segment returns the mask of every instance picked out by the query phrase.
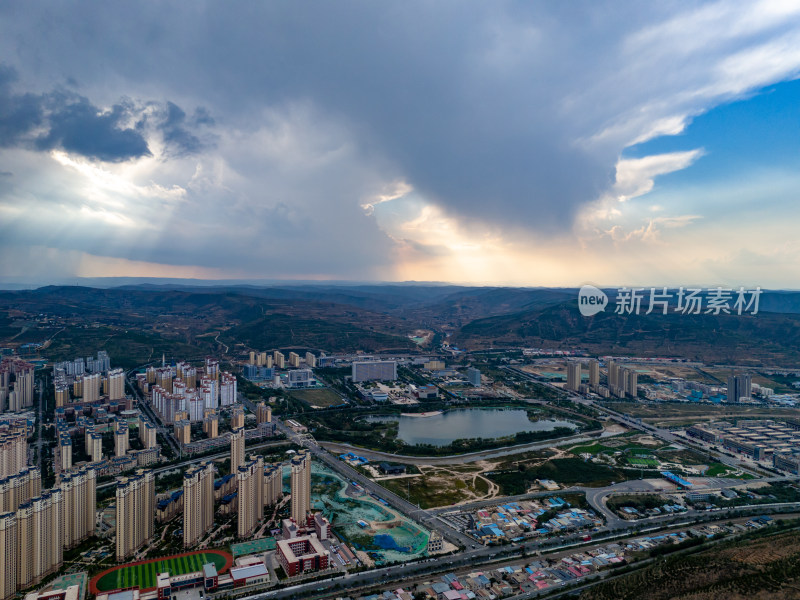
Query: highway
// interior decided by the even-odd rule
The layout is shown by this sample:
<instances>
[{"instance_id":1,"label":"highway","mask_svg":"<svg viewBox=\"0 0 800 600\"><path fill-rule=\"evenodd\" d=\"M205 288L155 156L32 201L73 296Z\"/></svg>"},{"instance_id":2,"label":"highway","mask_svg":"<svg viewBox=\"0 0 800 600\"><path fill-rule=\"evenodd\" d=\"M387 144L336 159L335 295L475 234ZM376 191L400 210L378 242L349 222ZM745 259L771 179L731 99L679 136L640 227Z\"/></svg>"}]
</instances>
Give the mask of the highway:
<instances>
[{"instance_id":1,"label":"highway","mask_svg":"<svg viewBox=\"0 0 800 600\"><path fill-rule=\"evenodd\" d=\"M430 529L436 530L448 541L458 546L466 546L476 543L473 539L450 526L433 517L425 510L411 503L369 479L336 457L331 455L323 448L309 435L301 435L287 428L282 422L278 421L277 426L291 441L308 449L314 457L324 463L348 481L356 481L368 491L377 495L385 500L393 507L410 518L423 524Z\"/></svg>"},{"instance_id":2,"label":"highway","mask_svg":"<svg viewBox=\"0 0 800 600\"><path fill-rule=\"evenodd\" d=\"M566 437L552 439L547 441L516 445L457 455L439 456L415 456L401 455L367 449L349 444L337 442L320 441L319 444L335 454L353 452L374 462L383 461L401 462L406 464L441 465L466 464L483 460L503 457L565 445L571 445L587 441L594 441L601 437L607 437L612 434L591 436L585 433Z\"/></svg>"},{"instance_id":3,"label":"highway","mask_svg":"<svg viewBox=\"0 0 800 600\"><path fill-rule=\"evenodd\" d=\"M230 449L216 453L199 457L189 458L164 466L151 469L156 475L160 473L167 472L208 461L228 458L230 455ZM291 443L287 440L277 440L277 441L246 447L246 451L249 453L253 451L270 448L285 446ZM115 485L115 481L110 481L96 486L98 490Z\"/></svg>"},{"instance_id":4,"label":"highway","mask_svg":"<svg viewBox=\"0 0 800 600\"><path fill-rule=\"evenodd\" d=\"M294 585L281 589L246 595L247 600L327 597L342 589L352 592L356 589L378 586L385 589L394 585L408 586L422 577L432 577L438 574L466 569L483 569L498 567L523 561L523 552L533 560L533 555L539 553L548 558L558 558L570 554L579 548L599 548L611 542L620 542L658 531L685 529L699 522L727 520L727 512L710 513L700 520L678 519L667 527L662 523L647 524L639 522L630 525L638 532L608 534L597 536L589 543L583 542L581 533L556 540L532 541L520 545L484 547L434 559L424 559L407 563L400 566L381 568L363 572L340 575L327 580ZM793 512L786 517L798 516ZM765 507L760 511L753 512L763 513ZM532 597L523 595L516 597Z\"/></svg>"},{"instance_id":5,"label":"highway","mask_svg":"<svg viewBox=\"0 0 800 600\"><path fill-rule=\"evenodd\" d=\"M154 412L149 402L145 401L135 379L135 374L139 369L147 366L152 363L147 363L127 372L126 377L126 383L138 402L138 407L148 418L171 447L176 456L182 456L182 450L169 429L162 425L161 421Z\"/></svg>"},{"instance_id":6,"label":"highway","mask_svg":"<svg viewBox=\"0 0 800 600\"><path fill-rule=\"evenodd\" d=\"M313 457L327 465L347 481L356 481L369 492L373 493L382 498L402 514L440 533L444 539L457 546L467 547L475 543L473 539L432 516L426 511L377 484L334 456L328 453L312 436L307 434L301 435L286 427L281 420L277 418L276 423L277 429L285 435L292 442L309 450ZM239 392L238 399L254 414L256 406Z\"/></svg>"}]
</instances>

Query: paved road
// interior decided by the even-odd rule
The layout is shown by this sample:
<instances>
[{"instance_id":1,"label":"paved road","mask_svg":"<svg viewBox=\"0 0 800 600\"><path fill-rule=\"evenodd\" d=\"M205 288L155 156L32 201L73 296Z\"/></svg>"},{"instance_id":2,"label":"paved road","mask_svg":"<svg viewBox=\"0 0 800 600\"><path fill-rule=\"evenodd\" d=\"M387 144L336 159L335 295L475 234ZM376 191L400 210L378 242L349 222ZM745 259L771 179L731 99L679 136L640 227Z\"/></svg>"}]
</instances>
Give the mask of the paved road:
<instances>
[{"instance_id":1,"label":"paved road","mask_svg":"<svg viewBox=\"0 0 800 600\"><path fill-rule=\"evenodd\" d=\"M432 516L425 510L411 503L376 483L337 458L331 455L314 440L311 436L298 434L286 427L282 422L278 421L277 426L290 440L308 449L314 457L327 465L333 470L343 476L346 481L356 481L368 491L382 498L401 513L416 521L420 522L430 529L436 530L448 541L458 546L467 546L476 542L456 529Z\"/></svg>"},{"instance_id":2,"label":"paved road","mask_svg":"<svg viewBox=\"0 0 800 600\"><path fill-rule=\"evenodd\" d=\"M603 437L617 435L603 432L601 435L591 436L585 433L567 437L532 443L457 455L441 456L416 456L398 455L380 451L370 450L344 443L323 441L317 442L323 447L336 454L346 453L351 451L372 461L387 461L401 462L406 464L439 465L466 464L478 461L545 449L563 445L571 445L586 441L593 441Z\"/></svg>"},{"instance_id":3,"label":"paved road","mask_svg":"<svg viewBox=\"0 0 800 600\"><path fill-rule=\"evenodd\" d=\"M171 447L176 456L181 456L182 452L180 446L174 438L171 431L167 427L163 426L161 421L154 412L149 402L143 396L136 383L135 374L139 369L150 365L152 363L147 363L127 372L126 377L126 382L129 388L138 401L138 406L141 412L145 414L156 428L158 433L161 433L163 437Z\"/></svg>"},{"instance_id":4,"label":"paved road","mask_svg":"<svg viewBox=\"0 0 800 600\"><path fill-rule=\"evenodd\" d=\"M367 586L380 586L384 589L394 584L405 585L423 576L433 577L437 574L468 569L493 568L523 560L523 551L534 560L532 554L539 552L548 558L558 558L572 553L578 545L582 548L597 548L612 542L619 542L639 537L655 531L685 529L695 523L691 520L683 520L665 528L663 524L636 524L637 533L611 534L595 537L591 545L584 544L579 534L556 541L533 541L517 546L482 547L455 555L406 563L399 567L382 568L364 572L337 576L328 580L308 583L246 596L247 600L327 597L342 589L350 591ZM702 521L726 520L726 514L721 512L708 515Z\"/></svg>"},{"instance_id":5,"label":"paved road","mask_svg":"<svg viewBox=\"0 0 800 600\"><path fill-rule=\"evenodd\" d=\"M184 469L191 465L199 464L206 461L230 457L230 449L225 450L214 454L191 458L188 458L177 463L151 469L156 474L166 472L178 469ZM277 440L279 441L269 442L253 446L246 446L247 453L266 448L279 447L288 445L290 442L286 440ZM112 481L97 485L97 489L101 489L115 485L116 481Z\"/></svg>"}]
</instances>

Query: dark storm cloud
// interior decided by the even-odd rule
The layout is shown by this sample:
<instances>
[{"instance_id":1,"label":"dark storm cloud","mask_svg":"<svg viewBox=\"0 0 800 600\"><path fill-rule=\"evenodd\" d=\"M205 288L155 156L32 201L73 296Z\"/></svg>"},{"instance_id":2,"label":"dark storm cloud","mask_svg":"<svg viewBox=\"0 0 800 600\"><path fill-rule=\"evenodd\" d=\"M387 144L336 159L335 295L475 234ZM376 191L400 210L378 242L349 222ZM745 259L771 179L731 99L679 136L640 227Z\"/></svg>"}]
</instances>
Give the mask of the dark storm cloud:
<instances>
[{"instance_id":1,"label":"dark storm cloud","mask_svg":"<svg viewBox=\"0 0 800 600\"><path fill-rule=\"evenodd\" d=\"M87 157L108 162L119 162L151 155L147 142L141 134L132 128L124 128L123 123L129 120L135 111L132 106L124 104L115 104L110 111L103 112L85 98L69 93L56 92L42 96L42 103L47 108L49 132L35 140L35 147L40 150L60 149Z\"/></svg>"},{"instance_id":2,"label":"dark storm cloud","mask_svg":"<svg viewBox=\"0 0 800 600\"><path fill-rule=\"evenodd\" d=\"M0 65L0 145L6 147L29 146L41 151L59 149L108 162L118 162L149 155L151 155L146 141L140 133L124 125L136 109L128 103L117 103L108 111L103 111L94 105L86 98L69 91L55 91L43 94L24 93L20 94L13 91L13 85L18 79L17 71L5 65ZM41 133L43 127L46 131Z\"/></svg>"},{"instance_id":3,"label":"dark storm cloud","mask_svg":"<svg viewBox=\"0 0 800 600\"><path fill-rule=\"evenodd\" d=\"M13 188L12 181L13 173L6 171L0 171L0 194L6 193Z\"/></svg>"},{"instance_id":4,"label":"dark storm cloud","mask_svg":"<svg viewBox=\"0 0 800 600\"><path fill-rule=\"evenodd\" d=\"M198 107L195 111L192 118L192 124L197 125L213 126L215 123L215 121L206 107Z\"/></svg>"},{"instance_id":5,"label":"dark storm cloud","mask_svg":"<svg viewBox=\"0 0 800 600\"><path fill-rule=\"evenodd\" d=\"M27 3L6 2L6 38L37 38L38 44L7 44L24 63L76 78L85 86L107 86L106 81L118 81L128 93L141 87L209 106L227 128L252 129L266 109L307 100L327 118L347 123L368 155L394 167L393 176L407 180L420 194L457 215L542 230L569 228L577 211L611 186L619 153L661 119L680 120L705 108L711 97L730 93L731 85L709 92L733 49L726 32L741 27L724 3L698 3L698 19L678 3L604 2L550 3L514 2L341 2L310 5L274 2L231 5L198 0L190 3L88 2L37 8ZM164 134L178 151L194 151L197 137L187 122L206 120L199 112ZM678 15L686 21L659 34L657 28ZM765 39L759 34L742 34L743 43L757 45ZM720 21L717 29L692 25ZM605 129L614 133L595 140Z\"/></svg>"},{"instance_id":6,"label":"dark storm cloud","mask_svg":"<svg viewBox=\"0 0 800 600\"><path fill-rule=\"evenodd\" d=\"M178 106L172 102L167 102L166 111L166 116L160 127L163 133L164 140L174 154L181 156L198 153L202 148L202 144L198 137L189 132L184 126L186 123L186 113Z\"/></svg>"},{"instance_id":7,"label":"dark storm cloud","mask_svg":"<svg viewBox=\"0 0 800 600\"><path fill-rule=\"evenodd\" d=\"M43 111L40 97L33 94L26 94L16 95L11 92L12 85L19 77L13 68L0 63L0 146L7 147L14 146L34 128L40 125L43 119Z\"/></svg>"},{"instance_id":8,"label":"dark storm cloud","mask_svg":"<svg viewBox=\"0 0 800 600\"><path fill-rule=\"evenodd\" d=\"M14 88L19 79L17 72L9 66L0 64L0 146L7 147L23 146L42 151L58 149L107 162L120 162L152 155L146 137L146 117L143 113L143 108L128 100L119 101L107 110L100 109L87 98L65 89L39 94L14 92ZM158 127L162 132L164 140L174 155L196 154L204 145L186 126L210 125L214 122L206 108L198 108L190 123L184 111L176 104L168 101L161 111L164 116ZM136 120L135 126L128 126Z\"/></svg>"},{"instance_id":9,"label":"dark storm cloud","mask_svg":"<svg viewBox=\"0 0 800 600\"><path fill-rule=\"evenodd\" d=\"M558 60L576 52L553 24L552 13L524 3L396 3L388 5L354 2L309 7L277 3L241 5L234 11L221 4L198 2L189 11L167 5L90 3L60 14L64 26L45 32L45 47L25 50L25 60L36 61L40 52L60 56L67 31L80 30L83 36L58 67L88 85L117 75L132 87L142 84L161 87L166 98L179 91L225 115L226 125L248 130L265 107L310 100L327 117L349 123L370 155L384 161L426 198L464 216L527 224L540 229L569 227L576 209L611 182L617 149L589 154L573 144L581 132L570 113L560 110L565 88L552 83L584 74L580 62ZM165 131L165 140L179 151L194 151L197 137L179 124ZM587 18L617 28L610 16L586 4ZM634 7L627 12L630 24L642 19ZM590 26L582 19L575 27L581 35Z\"/></svg>"}]
</instances>

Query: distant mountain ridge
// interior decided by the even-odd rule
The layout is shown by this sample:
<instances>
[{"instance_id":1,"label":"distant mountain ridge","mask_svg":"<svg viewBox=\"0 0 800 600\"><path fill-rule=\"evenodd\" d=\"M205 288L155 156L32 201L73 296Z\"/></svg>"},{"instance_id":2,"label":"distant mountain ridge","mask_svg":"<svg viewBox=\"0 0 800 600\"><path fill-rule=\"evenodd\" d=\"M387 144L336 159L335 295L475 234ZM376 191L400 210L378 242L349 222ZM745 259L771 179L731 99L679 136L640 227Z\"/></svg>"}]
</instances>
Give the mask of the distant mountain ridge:
<instances>
[{"instance_id":1,"label":"distant mountain ridge","mask_svg":"<svg viewBox=\"0 0 800 600\"><path fill-rule=\"evenodd\" d=\"M0 291L0 341L43 341L57 332L23 323L16 315L48 314L70 319L72 323L96 324L137 330L166 340L177 339L184 343L213 343L232 348L238 343L255 347L300 347L374 351L417 348L408 337L421 328L449 335L451 343L471 349L493 346L546 346L581 347L600 354L609 352L670 355L728 360L756 358L794 360L800 347L800 291L763 291L758 315L614 315L613 306L617 289L607 289L610 307L590 319L579 315L576 288L526 288L407 284L387 284L251 286L195 286L147 283L118 287L48 286L33 290ZM59 333L55 346L65 334Z\"/></svg>"}]
</instances>

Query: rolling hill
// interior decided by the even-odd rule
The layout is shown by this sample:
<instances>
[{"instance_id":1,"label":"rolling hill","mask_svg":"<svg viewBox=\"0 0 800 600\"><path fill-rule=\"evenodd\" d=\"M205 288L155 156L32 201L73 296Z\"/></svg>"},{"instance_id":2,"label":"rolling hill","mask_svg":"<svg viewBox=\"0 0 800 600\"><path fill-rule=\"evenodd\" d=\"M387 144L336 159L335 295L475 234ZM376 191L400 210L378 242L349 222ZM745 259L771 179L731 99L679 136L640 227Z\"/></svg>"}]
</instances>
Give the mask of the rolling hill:
<instances>
[{"instance_id":1,"label":"rolling hill","mask_svg":"<svg viewBox=\"0 0 800 600\"><path fill-rule=\"evenodd\" d=\"M453 337L453 343L468 349L504 346L580 347L597 354L633 354L655 356L677 356L715 362L755 363L767 360L782 364L796 364L800 356L800 315L761 312L756 315L684 315L680 314L618 315L611 312L602 312L592 317L584 317L578 312L577 301L573 300L553 306L475 320L461 328Z\"/></svg>"}]
</instances>

